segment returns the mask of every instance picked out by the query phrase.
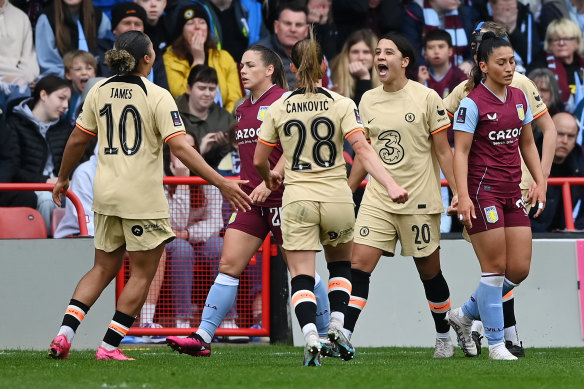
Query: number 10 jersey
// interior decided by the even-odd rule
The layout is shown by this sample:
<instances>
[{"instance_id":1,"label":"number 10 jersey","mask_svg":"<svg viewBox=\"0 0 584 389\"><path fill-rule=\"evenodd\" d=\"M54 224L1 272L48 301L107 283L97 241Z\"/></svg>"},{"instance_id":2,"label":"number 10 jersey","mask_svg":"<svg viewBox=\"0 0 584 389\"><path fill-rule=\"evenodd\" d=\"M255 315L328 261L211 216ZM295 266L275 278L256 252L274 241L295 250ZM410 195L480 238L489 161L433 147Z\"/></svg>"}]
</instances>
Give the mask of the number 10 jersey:
<instances>
[{"instance_id":1,"label":"number 10 jersey","mask_svg":"<svg viewBox=\"0 0 584 389\"><path fill-rule=\"evenodd\" d=\"M135 76L114 76L96 84L89 92L77 120L76 127L87 133L98 136L98 165L94 181L93 211L101 214L129 219L169 218L169 208L162 184L163 170L162 142L173 136L185 132L176 104L168 91L150 82L146 78Z\"/></svg>"}]
</instances>

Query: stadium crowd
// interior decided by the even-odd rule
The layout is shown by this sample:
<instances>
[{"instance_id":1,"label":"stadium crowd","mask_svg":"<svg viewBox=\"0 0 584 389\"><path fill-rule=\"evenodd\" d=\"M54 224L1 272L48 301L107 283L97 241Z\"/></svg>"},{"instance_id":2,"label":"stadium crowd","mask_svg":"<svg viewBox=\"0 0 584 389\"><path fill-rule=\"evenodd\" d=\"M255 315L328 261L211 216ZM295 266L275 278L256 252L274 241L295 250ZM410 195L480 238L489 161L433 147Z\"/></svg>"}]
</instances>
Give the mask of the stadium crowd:
<instances>
[{"instance_id":1,"label":"stadium crowd","mask_svg":"<svg viewBox=\"0 0 584 389\"><path fill-rule=\"evenodd\" d=\"M544 177L584 177L583 137L584 101L584 1L578 0L246 0L137 0L133 2L110 0L0 0L0 182L57 182L65 146L83 106L83 102L96 78L114 76L105 64L105 54L122 34L132 31L144 32L152 41L155 58L147 79L172 94L186 132L208 165L223 175L237 175L240 161L237 151L248 131L235 126L242 119L237 108L251 100L246 75L254 71L253 64L244 63L245 53L256 44L272 50L282 61L289 90L298 87L293 48L314 30L326 65L321 86L352 100L356 106L369 108L366 92L390 81L382 81L373 61L378 39L393 32L411 44L414 53L402 56L416 59L404 69L403 80L413 80L435 91L426 111L430 112L436 104L436 115L455 114L458 107L441 106L470 75L476 61L472 47L484 20L502 28L518 72L532 79L534 93L523 103L534 109L531 98L544 103L541 114L548 112L558 133L550 171L543 170ZM213 189L205 189L202 203L182 211L188 220L170 223L177 239L168 245L162 259L192 269L195 250L218 266L220 247L211 252L210 246L222 247L227 218ZM563 199L557 187L547 188L548 208L532 210L531 229L538 232L565 231ZM55 206L48 192L0 192L0 206L26 206L40 210L49 231ZM553 147L544 136L551 121L538 121L534 114L533 134L541 159ZM572 206L576 229L584 230L584 188L572 186ZM445 279L438 287L430 285L440 270L438 257L436 266L426 278L423 267L418 268L428 295L433 288L445 290L444 296L427 296L436 302L450 300ZM188 176L188 168L167 154L165 175ZM189 326L193 308L189 301L176 309L177 327ZM173 213L172 203L195 194L187 188L171 187L165 189ZM443 213L440 232L462 231L462 224ZM356 155L346 139L343 154L349 173ZM95 165L94 143L79 161L80 166ZM458 196L445 186L441 192L444 209ZM432 148L443 164L451 159L450 151L446 157L427 137L428 149ZM181 281L175 268L167 274L190 290L192 277ZM445 135L442 144L454 149L454 133L451 127ZM227 309L208 331L210 338L223 318L236 314ZM435 312L438 333L447 333L449 328L438 330L446 312ZM131 91L118 88L116 98L132 99ZM211 233L199 231L204 222L214 225ZM256 119L263 121L268 107L261 106ZM358 206L364 192L356 190L352 198ZM405 121L412 122L416 117L404 107ZM443 177L452 176L451 162L447 162ZM424 257L432 255L438 243L434 242ZM74 228L59 237L76 235ZM236 282L221 273L224 282Z\"/></svg>"}]
</instances>

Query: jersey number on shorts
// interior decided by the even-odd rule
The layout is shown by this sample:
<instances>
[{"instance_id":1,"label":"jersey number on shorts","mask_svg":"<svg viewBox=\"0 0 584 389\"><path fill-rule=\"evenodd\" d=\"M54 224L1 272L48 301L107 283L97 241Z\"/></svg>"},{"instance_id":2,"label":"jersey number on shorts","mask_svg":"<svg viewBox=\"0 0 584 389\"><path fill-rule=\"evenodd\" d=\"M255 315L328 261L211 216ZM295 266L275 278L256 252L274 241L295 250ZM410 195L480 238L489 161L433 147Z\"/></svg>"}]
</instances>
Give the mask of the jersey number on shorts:
<instances>
[{"instance_id":1,"label":"jersey number on shorts","mask_svg":"<svg viewBox=\"0 0 584 389\"><path fill-rule=\"evenodd\" d=\"M281 207L273 207L269 209L270 213L272 216L272 225L275 226L280 226L281 224L281 219L280 217L282 209Z\"/></svg>"},{"instance_id":2,"label":"jersey number on shorts","mask_svg":"<svg viewBox=\"0 0 584 389\"><path fill-rule=\"evenodd\" d=\"M312 122L310 128L311 134L315 141L312 152L313 160L318 166L327 168L333 166L335 161L337 152L336 147L332 139L335 132L335 126L331 120L325 117L317 117ZM312 164L308 162L299 162L305 145L306 139L306 128L303 122L294 119L284 123L284 132L286 136L292 136L292 129L296 128L298 131L298 142L295 148L292 163L292 170L308 170L312 169ZM321 151L323 147L329 148L329 156L326 160L322 158ZM320 125L324 125L327 131L323 138L317 131Z\"/></svg>"},{"instance_id":3,"label":"jersey number on shorts","mask_svg":"<svg viewBox=\"0 0 584 389\"><path fill-rule=\"evenodd\" d=\"M130 156L136 154L140 148L142 141L142 121L138 109L132 105L126 105L123 109L119 119L119 123L118 127L119 133L119 138L122 150L125 154ZM105 155L114 155L118 153L118 147L113 147L114 129L114 121L111 104L105 104L103 108L99 112L100 116L105 116L107 123L107 139L108 147L105 148ZM126 124L129 119L133 120L134 124L135 134L134 144L130 147L128 147L127 140L127 135Z\"/></svg>"},{"instance_id":4,"label":"jersey number on shorts","mask_svg":"<svg viewBox=\"0 0 584 389\"><path fill-rule=\"evenodd\" d=\"M429 224L423 224L421 228L420 227L416 225L412 225L412 231L416 233L415 240L415 244L429 243L430 241L430 229L428 225ZM422 240L421 242L420 240L420 236Z\"/></svg>"}]
</instances>

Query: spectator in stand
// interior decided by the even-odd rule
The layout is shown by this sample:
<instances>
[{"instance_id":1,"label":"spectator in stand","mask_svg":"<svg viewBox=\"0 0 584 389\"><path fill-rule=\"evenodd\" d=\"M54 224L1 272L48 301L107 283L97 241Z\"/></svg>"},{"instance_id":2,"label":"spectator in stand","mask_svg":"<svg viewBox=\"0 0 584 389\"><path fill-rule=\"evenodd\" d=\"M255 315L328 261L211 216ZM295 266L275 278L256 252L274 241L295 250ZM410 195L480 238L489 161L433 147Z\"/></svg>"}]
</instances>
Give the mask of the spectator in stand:
<instances>
[{"instance_id":1,"label":"spectator in stand","mask_svg":"<svg viewBox=\"0 0 584 389\"><path fill-rule=\"evenodd\" d=\"M292 47L299 41L305 38L308 34L309 25L307 22L308 9L300 2L288 2L281 6L278 13L278 16L273 25L274 29L273 33L257 42L258 44L269 48L277 53L283 61L284 68L286 72L287 83L291 89L295 89L297 79L290 69ZM328 85L328 79L323 79L323 85Z\"/></svg>"},{"instance_id":2,"label":"spectator in stand","mask_svg":"<svg viewBox=\"0 0 584 389\"><path fill-rule=\"evenodd\" d=\"M137 31L144 32L144 27L147 22L147 14L143 7L133 2L123 2L114 6L112 10L112 32L114 39L128 31ZM156 56L154 62L151 72L147 76L148 80L165 89L169 90L167 75L162 56ZM114 44L114 40L109 37L98 40L99 73L102 77L109 77L114 75L110 69L105 63L105 53L112 48Z\"/></svg>"},{"instance_id":3,"label":"spectator in stand","mask_svg":"<svg viewBox=\"0 0 584 389\"><path fill-rule=\"evenodd\" d=\"M111 23L107 16L98 8L94 6L91 0L54 0L54 2L45 8L44 12L39 17L35 30L35 46L42 76L53 74L60 77L64 77L64 68L62 57L66 52L77 50L85 50L93 53L96 49L98 39L102 39L111 34Z\"/></svg>"},{"instance_id":4,"label":"spectator in stand","mask_svg":"<svg viewBox=\"0 0 584 389\"><path fill-rule=\"evenodd\" d=\"M440 97L444 99L458 84L467 79L466 74L451 63L450 59L453 53L452 40L450 35L446 30L437 29L428 32L424 38L424 58L428 65L418 67L418 81L428 87L436 91Z\"/></svg>"},{"instance_id":5,"label":"spectator in stand","mask_svg":"<svg viewBox=\"0 0 584 389\"><path fill-rule=\"evenodd\" d=\"M32 97L25 97L14 101L7 111L7 115L1 133L7 138L0 141L10 153L11 164L15 170L11 182L24 183L56 183L64 149L72 129L69 121L62 115L67 111L72 89L68 81L53 75L42 78L36 85ZM57 206L53 203L51 191L36 191L36 202L34 207L42 214L47 226L47 231L50 231L52 211ZM16 206L20 201L12 199L14 203L2 204L6 206Z\"/></svg>"},{"instance_id":6,"label":"spectator in stand","mask_svg":"<svg viewBox=\"0 0 584 389\"><path fill-rule=\"evenodd\" d=\"M550 177L584 177L584 156L583 149L576 142L579 129L578 122L574 116L565 112L560 112L552 117L557 131L556 149L551 170ZM545 210L536 218L531 218L531 225L533 232L547 232L562 231L566 228L562 190L560 186L550 186L547 189ZM572 186L571 191L575 228L579 230L584 229L584 188L580 186Z\"/></svg>"},{"instance_id":7,"label":"spectator in stand","mask_svg":"<svg viewBox=\"0 0 584 389\"><path fill-rule=\"evenodd\" d=\"M128 0L93 0L93 4L101 9L107 17L111 19L111 12L113 8L116 4L127 1Z\"/></svg>"},{"instance_id":8,"label":"spectator in stand","mask_svg":"<svg viewBox=\"0 0 584 389\"><path fill-rule=\"evenodd\" d=\"M546 51L546 58L547 66L554 74L559 84L561 100L565 105L566 111L573 112L578 103L584 98L584 59L580 54L584 49L582 31L576 23L569 19L556 19L551 22L546 32L544 47Z\"/></svg>"},{"instance_id":9,"label":"spectator in stand","mask_svg":"<svg viewBox=\"0 0 584 389\"><path fill-rule=\"evenodd\" d=\"M187 82L187 92L177 98L177 105L185 126L195 137L201 154L209 165L216 168L220 161L231 149L227 131L234 118L228 111L214 103L218 80L217 72L211 67L204 65L197 65L191 70Z\"/></svg>"},{"instance_id":10,"label":"spectator in stand","mask_svg":"<svg viewBox=\"0 0 584 389\"><path fill-rule=\"evenodd\" d=\"M346 41L351 33L359 29L365 28L369 28L378 36L392 31L399 32L402 26L402 19L401 8L402 10L401 0L335 0L332 5L333 17L338 30L338 50L342 50L340 46Z\"/></svg>"},{"instance_id":11,"label":"spectator in stand","mask_svg":"<svg viewBox=\"0 0 584 389\"><path fill-rule=\"evenodd\" d=\"M525 73L527 68L541 55L541 39L535 18L528 6L523 4L517 0L489 0L489 4L491 13L491 20L505 27L511 43L515 52L516 66L517 71L521 73Z\"/></svg>"},{"instance_id":12,"label":"spectator in stand","mask_svg":"<svg viewBox=\"0 0 584 389\"><path fill-rule=\"evenodd\" d=\"M405 4L403 14L402 33L414 46L417 55L421 57L423 38L430 30L441 29L448 31L452 38L453 54L451 61L454 65L459 66L465 63L462 70L467 74L472 66L472 59L469 47L471 34L480 16L478 9L460 2L459 0L423 0L423 9L415 2L409 2Z\"/></svg>"},{"instance_id":13,"label":"spectator in stand","mask_svg":"<svg viewBox=\"0 0 584 389\"><path fill-rule=\"evenodd\" d=\"M81 50L77 50L75 51L66 53L63 58L63 61L65 69L65 78L71 82L72 90L72 95L70 101L69 108L65 114L67 119L71 122L72 128L75 124L75 121L82 102L81 96L89 80L96 77L97 65L97 60L91 53Z\"/></svg>"},{"instance_id":14,"label":"spectator in stand","mask_svg":"<svg viewBox=\"0 0 584 389\"><path fill-rule=\"evenodd\" d=\"M310 25L311 23L316 38L323 50L323 54L328 58L334 58L339 52L341 44L338 43L338 30L332 16L332 0L308 0L307 5L308 15L307 20Z\"/></svg>"},{"instance_id":15,"label":"spectator in stand","mask_svg":"<svg viewBox=\"0 0 584 389\"><path fill-rule=\"evenodd\" d=\"M218 189L211 185L169 185L165 189L170 208L170 222L176 236L175 240L166 245L167 259L169 266L167 273L173 298L175 310L176 328L190 328L193 315L193 306L191 300L193 281L193 274L195 262L208 263L212 269L216 269L220 259L223 240L219 234L223 227L222 209L223 199ZM186 177L193 175L184 164L165 147L165 175ZM193 148L197 149L194 134L187 128L187 141Z\"/></svg>"},{"instance_id":16,"label":"spectator in stand","mask_svg":"<svg viewBox=\"0 0 584 389\"><path fill-rule=\"evenodd\" d=\"M192 68L197 65L205 64L215 69L218 77L218 87L220 95L215 100L229 112L233 111L235 103L242 95L237 68L232 56L225 50L217 49L217 45L210 32L209 15L203 6L198 3L191 3L182 6L179 10L176 22L176 29L182 33L167 49L163 56L171 93L175 98L187 92L187 79Z\"/></svg>"},{"instance_id":17,"label":"spectator in stand","mask_svg":"<svg viewBox=\"0 0 584 389\"><path fill-rule=\"evenodd\" d=\"M546 68L538 68L533 70L528 74L528 78L533 81L539 91L540 97L547 107L549 114L553 116L557 113L564 111L564 106L561 100L560 92L558 83L552 71Z\"/></svg>"},{"instance_id":18,"label":"spectator in stand","mask_svg":"<svg viewBox=\"0 0 584 389\"><path fill-rule=\"evenodd\" d=\"M542 5L541 10L539 13L539 30L540 36L544 36L550 23L554 20L564 18L570 19L579 25L580 29L584 31L584 0L542 0Z\"/></svg>"},{"instance_id":19,"label":"spectator in stand","mask_svg":"<svg viewBox=\"0 0 584 389\"><path fill-rule=\"evenodd\" d=\"M143 7L147 14L146 22L144 25L144 32L151 38L157 56L162 56L171 39L166 26L169 22L165 14L165 9L167 4L167 0L134 0L135 3Z\"/></svg>"},{"instance_id":20,"label":"spectator in stand","mask_svg":"<svg viewBox=\"0 0 584 389\"><path fill-rule=\"evenodd\" d=\"M39 75L39 68L33 43L33 37L31 24L26 14L10 3L9 0L0 0L0 116L6 108L8 100L24 96L30 96L30 83L34 81Z\"/></svg>"},{"instance_id":21,"label":"spectator in stand","mask_svg":"<svg viewBox=\"0 0 584 389\"><path fill-rule=\"evenodd\" d=\"M377 42L377 38L373 32L369 29L357 30L350 34L345 42L341 51L331 62L332 74L332 78L334 82L334 90L338 93L353 100L355 104L359 104L362 95L368 90L381 85L376 71L373 70L373 55Z\"/></svg>"},{"instance_id":22,"label":"spectator in stand","mask_svg":"<svg viewBox=\"0 0 584 389\"><path fill-rule=\"evenodd\" d=\"M259 39L268 35L268 32L262 22L261 4L254 0L210 0L210 5L218 18L220 27L222 41L223 43L222 48L230 53L236 62L240 62L243 54L247 47L258 41Z\"/></svg>"},{"instance_id":23,"label":"spectator in stand","mask_svg":"<svg viewBox=\"0 0 584 389\"><path fill-rule=\"evenodd\" d=\"M38 18L44 10L47 5L53 1L51 0L9 0L12 4L23 11L28 17L32 27L34 29L36 25Z\"/></svg>"}]
</instances>

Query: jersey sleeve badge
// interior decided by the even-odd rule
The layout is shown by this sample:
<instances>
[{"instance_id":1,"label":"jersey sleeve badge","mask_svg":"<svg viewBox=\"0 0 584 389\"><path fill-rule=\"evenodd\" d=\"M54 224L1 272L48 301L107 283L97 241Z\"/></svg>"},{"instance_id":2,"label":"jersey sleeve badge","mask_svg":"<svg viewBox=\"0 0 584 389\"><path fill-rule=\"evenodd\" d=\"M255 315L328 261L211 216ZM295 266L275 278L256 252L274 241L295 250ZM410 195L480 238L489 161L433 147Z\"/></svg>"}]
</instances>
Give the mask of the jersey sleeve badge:
<instances>
[{"instance_id":1,"label":"jersey sleeve badge","mask_svg":"<svg viewBox=\"0 0 584 389\"><path fill-rule=\"evenodd\" d=\"M263 122L265 115L269 107L270 106L260 106L259 111L258 109L257 119Z\"/></svg>"},{"instance_id":2,"label":"jersey sleeve badge","mask_svg":"<svg viewBox=\"0 0 584 389\"><path fill-rule=\"evenodd\" d=\"M466 107L460 107L458 111L458 114L456 120L457 123L465 123L466 117Z\"/></svg>"},{"instance_id":3,"label":"jersey sleeve badge","mask_svg":"<svg viewBox=\"0 0 584 389\"><path fill-rule=\"evenodd\" d=\"M182 123L179 112L177 111L171 111L171 115L174 126L177 127L182 126Z\"/></svg>"}]
</instances>

